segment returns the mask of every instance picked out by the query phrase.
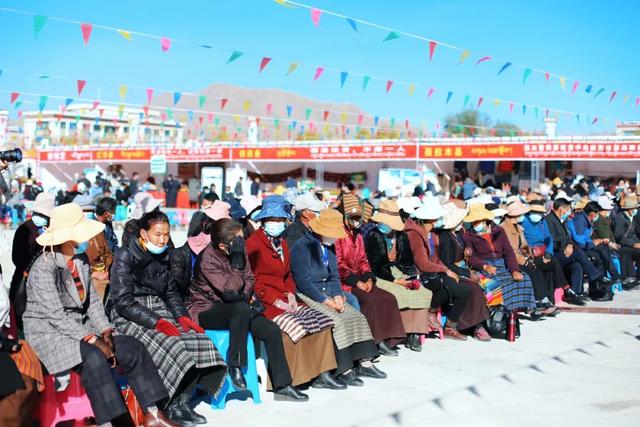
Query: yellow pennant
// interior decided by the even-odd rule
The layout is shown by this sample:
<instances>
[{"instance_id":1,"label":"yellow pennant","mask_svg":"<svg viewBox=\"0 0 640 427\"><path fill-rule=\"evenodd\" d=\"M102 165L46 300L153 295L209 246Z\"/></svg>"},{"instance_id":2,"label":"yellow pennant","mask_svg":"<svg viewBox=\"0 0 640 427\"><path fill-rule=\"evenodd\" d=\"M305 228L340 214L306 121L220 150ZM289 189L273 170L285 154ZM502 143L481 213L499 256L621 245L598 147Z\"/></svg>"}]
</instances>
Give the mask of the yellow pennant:
<instances>
[{"instance_id":1,"label":"yellow pennant","mask_svg":"<svg viewBox=\"0 0 640 427\"><path fill-rule=\"evenodd\" d=\"M289 67L287 73L287 75L289 75L291 74L297 69L298 65L297 63L291 63Z\"/></svg>"},{"instance_id":2,"label":"yellow pennant","mask_svg":"<svg viewBox=\"0 0 640 427\"><path fill-rule=\"evenodd\" d=\"M493 102L495 106L495 107L499 107L499 106L501 102L501 100L499 99L494 99Z\"/></svg>"},{"instance_id":3,"label":"yellow pennant","mask_svg":"<svg viewBox=\"0 0 640 427\"><path fill-rule=\"evenodd\" d=\"M625 95L623 99L623 104L625 104L629 101L630 97L629 95Z\"/></svg>"},{"instance_id":4,"label":"yellow pennant","mask_svg":"<svg viewBox=\"0 0 640 427\"><path fill-rule=\"evenodd\" d=\"M464 50L461 55L459 61L461 63L463 63L471 54L471 52L467 50Z\"/></svg>"},{"instance_id":5,"label":"yellow pennant","mask_svg":"<svg viewBox=\"0 0 640 427\"><path fill-rule=\"evenodd\" d=\"M234 116L233 117L234 123L237 125L238 124L240 120L240 116L236 116L238 115Z\"/></svg>"},{"instance_id":6,"label":"yellow pennant","mask_svg":"<svg viewBox=\"0 0 640 427\"><path fill-rule=\"evenodd\" d=\"M130 41L131 39L132 41L132 37L130 32L125 30L117 30L118 33L125 39Z\"/></svg>"},{"instance_id":7,"label":"yellow pennant","mask_svg":"<svg viewBox=\"0 0 640 427\"><path fill-rule=\"evenodd\" d=\"M118 114L120 119L121 119L124 111L125 106L121 104L120 104L118 108Z\"/></svg>"},{"instance_id":8,"label":"yellow pennant","mask_svg":"<svg viewBox=\"0 0 640 427\"><path fill-rule=\"evenodd\" d=\"M246 99L243 103L243 111L246 112L250 109L251 105L251 101L247 100Z\"/></svg>"},{"instance_id":9,"label":"yellow pennant","mask_svg":"<svg viewBox=\"0 0 640 427\"><path fill-rule=\"evenodd\" d=\"M414 92L415 92L416 86L414 84L410 84L408 88L409 96L413 96Z\"/></svg>"},{"instance_id":10,"label":"yellow pennant","mask_svg":"<svg viewBox=\"0 0 640 427\"><path fill-rule=\"evenodd\" d=\"M119 88L119 95L121 100L124 100L128 91L128 87L125 85L121 85Z\"/></svg>"},{"instance_id":11,"label":"yellow pennant","mask_svg":"<svg viewBox=\"0 0 640 427\"><path fill-rule=\"evenodd\" d=\"M559 79L560 84L563 90L567 89L566 88L566 77L562 76L560 76Z\"/></svg>"},{"instance_id":12,"label":"yellow pennant","mask_svg":"<svg viewBox=\"0 0 640 427\"><path fill-rule=\"evenodd\" d=\"M346 112L342 112L341 115L341 122L342 124L346 124L347 117L347 113Z\"/></svg>"}]
</instances>

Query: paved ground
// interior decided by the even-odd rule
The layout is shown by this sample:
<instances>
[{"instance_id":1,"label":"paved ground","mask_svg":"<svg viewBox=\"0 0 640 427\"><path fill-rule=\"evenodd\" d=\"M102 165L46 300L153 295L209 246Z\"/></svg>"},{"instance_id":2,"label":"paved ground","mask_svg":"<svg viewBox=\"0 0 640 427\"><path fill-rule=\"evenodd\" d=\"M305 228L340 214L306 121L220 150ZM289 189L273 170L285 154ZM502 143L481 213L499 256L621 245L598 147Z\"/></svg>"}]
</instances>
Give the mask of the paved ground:
<instances>
[{"instance_id":1,"label":"paved ground","mask_svg":"<svg viewBox=\"0 0 640 427\"><path fill-rule=\"evenodd\" d=\"M378 366L389 374L387 381L367 380L364 388L351 388L345 391L309 390L310 402L301 404L274 402L271 393L262 393L263 403L256 406L250 401L230 401L224 411L214 411L202 402L197 409L210 420L209 425L242 426L415 426L422 425L490 427L503 426L636 426L640 425L640 370L637 365L640 358L640 317L635 315L598 314L565 312L556 318L533 323L523 321L522 338L514 343L496 340L490 343L429 340L420 354L403 349L398 358L383 358ZM592 303L591 306L640 308L640 290L617 295L613 303ZM6 275L9 271L10 260L5 253L1 260ZM184 241L183 233L176 233L176 243Z\"/></svg>"}]
</instances>

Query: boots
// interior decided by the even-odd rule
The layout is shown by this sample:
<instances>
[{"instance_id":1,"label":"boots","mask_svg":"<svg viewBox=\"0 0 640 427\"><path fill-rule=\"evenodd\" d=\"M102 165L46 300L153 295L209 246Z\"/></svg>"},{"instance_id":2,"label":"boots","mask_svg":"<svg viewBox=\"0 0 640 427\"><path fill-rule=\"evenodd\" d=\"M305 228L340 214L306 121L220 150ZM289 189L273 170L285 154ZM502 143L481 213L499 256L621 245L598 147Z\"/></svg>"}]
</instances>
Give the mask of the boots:
<instances>
[{"instance_id":1,"label":"boots","mask_svg":"<svg viewBox=\"0 0 640 427\"><path fill-rule=\"evenodd\" d=\"M417 352L421 352L422 350L422 346L420 343L420 336L421 335L412 333L407 335L406 341L405 343L405 347L410 349L411 350Z\"/></svg>"},{"instance_id":2,"label":"boots","mask_svg":"<svg viewBox=\"0 0 640 427\"><path fill-rule=\"evenodd\" d=\"M203 416L195 412L191 406L191 401L192 393L187 394L185 393L181 395L180 394L179 398L180 404L182 409L185 414L189 414L193 423L198 424L207 424L207 419Z\"/></svg>"},{"instance_id":3,"label":"boots","mask_svg":"<svg viewBox=\"0 0 640 427\"><path fill-rule=\"evenodd\" d=\"M179 396L175 396L166 408L164 412L166 417L174 423L179 425L183 427L193 427L197 424L192 420L192 417L190 411L185 411Z\"/></svg>"},{"instance_id":4,"label":"boots","mask_svg":"<svg viewBox=\"0 0 640 427\"><path fill-rule=\"evenodd\" d=\"M448 320L447 321L444 330L444 334L445 338L453 339L458 340L466 340L467 338L466 336L460 333L457 329L457 324Z\"/></svg>"}]
</instances>

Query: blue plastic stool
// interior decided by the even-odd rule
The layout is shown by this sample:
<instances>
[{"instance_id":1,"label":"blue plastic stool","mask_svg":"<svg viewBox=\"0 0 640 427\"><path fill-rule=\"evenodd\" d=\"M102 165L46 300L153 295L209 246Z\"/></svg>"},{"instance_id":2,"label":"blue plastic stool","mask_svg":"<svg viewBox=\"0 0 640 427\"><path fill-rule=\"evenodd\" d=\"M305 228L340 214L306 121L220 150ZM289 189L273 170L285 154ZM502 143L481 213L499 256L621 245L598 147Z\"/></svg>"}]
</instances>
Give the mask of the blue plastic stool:
<instances>
[{"instance_id":1,"label":"blue plastic stool","mask_svg":"<svg viewBox=\"0 0 640 427\"><path fill-rule=\"evenodd\" d=\"M116 208L114 219L115 222L123 222L127 220L127 207L123 205L118 205Z\"/></svg>"},{"instance_id":2,"label":"blue plastic stool","mask_svg":"<svg viewBox=\"0 0 640 427\"><path fill-rule=\"evenodd\" d=\"M615 256L612 256L612 261L614 265L616 268L618 274L621 274L621 266L619 257Z\"/></svg>"},{"instance_id":3,"label":"blue plastic stool","mask_svg":"<svg viewBox=\"0 0 640 427\"><path fill-rule=\"evenodd\" d=\"M178 225L179 224L179 220L178 215L175 211L168 211L167 214L169 221L171 227L174 227Z\"/></svg>"},{"instance_id":4,"label":"blue plastic stool","mask_svg":"<svg viewBox=\"0 0 640 427\"><path fill-rule=\"evenodd\" d=\"M247 392L239 391L232 384L228 376L226 376L220 390L217 398L211 397L211 407L214 409L224 409L228 399L250 394L255 405L261 403L258 381L254 343L252 335L249 333L247 337L247 367L242 369L247 385ZM226 361L229 345L229 331L225 330L208 330L204 333L211 339L218 350Z\"/></svg>"}]
</instances>

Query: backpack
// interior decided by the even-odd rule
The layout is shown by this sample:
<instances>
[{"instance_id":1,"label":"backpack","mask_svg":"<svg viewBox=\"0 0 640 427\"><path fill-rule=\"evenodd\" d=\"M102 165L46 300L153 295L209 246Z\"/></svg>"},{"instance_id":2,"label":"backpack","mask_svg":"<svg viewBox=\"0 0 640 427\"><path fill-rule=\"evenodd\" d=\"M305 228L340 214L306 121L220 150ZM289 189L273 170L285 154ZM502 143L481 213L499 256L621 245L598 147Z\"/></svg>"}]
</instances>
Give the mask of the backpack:
<instances>
[{"instance_id":1,"label":"backpack","mask_svg":"<svg viewBox=\"0 0 640 427\"><path fill-rule=\"evenodd\" d=\"M502 339L506 339L510 312L504 305L497 305L489 307L489 311L490 315L486 322L488 332L492 338ZM516 337L520 337L520 323L518 318L516 315Z\"/></svg>"}]
</instances>

